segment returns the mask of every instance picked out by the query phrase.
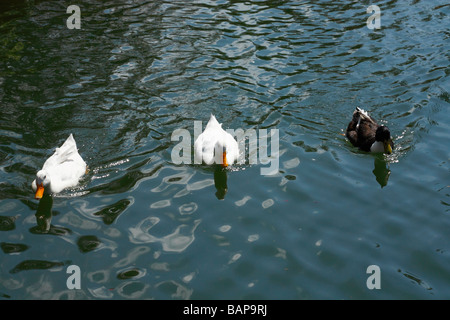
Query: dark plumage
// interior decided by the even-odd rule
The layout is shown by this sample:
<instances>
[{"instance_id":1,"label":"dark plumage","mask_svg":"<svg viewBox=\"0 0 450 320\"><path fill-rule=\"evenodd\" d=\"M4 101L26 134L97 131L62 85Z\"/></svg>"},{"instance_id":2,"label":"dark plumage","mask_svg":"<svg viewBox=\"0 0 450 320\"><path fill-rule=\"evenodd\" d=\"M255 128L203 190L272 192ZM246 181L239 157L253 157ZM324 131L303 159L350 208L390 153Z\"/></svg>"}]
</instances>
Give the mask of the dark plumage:
<instances>
[{"instance_id":1,"label":"dark plumage","mask_svg":"<svg viewBox=\"0 0 450 320\"><path fill-rule=\"evenodd\" d=\"M394 146L389 129L385 126L380 125L365 111L357 107L353 114L352 120L349 124L346 131L346 136L353 145L364 151L371 152L382 152L390 154Z\"/></svg>"}]
</instances>

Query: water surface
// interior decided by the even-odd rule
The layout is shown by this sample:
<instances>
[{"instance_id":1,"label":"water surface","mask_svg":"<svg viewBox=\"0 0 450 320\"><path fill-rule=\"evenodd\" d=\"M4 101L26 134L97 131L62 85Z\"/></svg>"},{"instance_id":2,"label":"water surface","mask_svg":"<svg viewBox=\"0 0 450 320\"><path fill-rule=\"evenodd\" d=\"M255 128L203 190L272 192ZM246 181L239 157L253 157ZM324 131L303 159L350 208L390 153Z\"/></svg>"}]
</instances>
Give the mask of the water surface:
<instances>
[{"instance_id":1,"label":"water surface","mask_svg":"<svg viewBox=\"0 0 450 320\"><path fill-rule=\"evenodd\" d=\"M68 29L65 3L57 1L6 2L0 14L0 242L0 298L8 299L450 299L449 190L449 6L443 1L413 1L376 1L381 10L381 30L371 30L366 26L368 1L338 3L329 1L133 1L77 2L81 10L81 29ZM237 165L221 174L201 165L173 164L171 134L177 129L188 129L193 135L194 121L206 123L212 112L227 129L279 129L279 171L273 176L260 175L262 163ZM38 169L70 133L74 134L80 153L91 169L78 186L37 203L30 186ZM377 156L357 151L342 135L356 106L362 107L390 128L397 146L391 156ZM66 285L68 265L81 267L81 290L69 290ZM380 266L381 289L368 290L366 283L369 265ZM218 186L224 200L217 199Z\"/></svg>"}]
</instances>

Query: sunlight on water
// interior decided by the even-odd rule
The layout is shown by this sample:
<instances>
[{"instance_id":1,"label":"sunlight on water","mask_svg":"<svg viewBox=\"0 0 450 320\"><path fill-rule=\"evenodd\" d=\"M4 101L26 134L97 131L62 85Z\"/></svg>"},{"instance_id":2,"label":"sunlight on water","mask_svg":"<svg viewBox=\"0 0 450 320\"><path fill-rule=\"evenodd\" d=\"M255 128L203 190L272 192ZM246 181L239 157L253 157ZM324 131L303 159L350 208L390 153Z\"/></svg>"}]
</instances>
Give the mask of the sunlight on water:
<instances>
[{"instance_id":1,"label":"sunlight on water","mask_svg":"<svg viewBox=\"0 0 450 320\"><path fill-rule=\"evenodd\" d=\"M415 299L446 299L450 297L448 264L449 192L449 48L447 22L450 7L442 1L380 2L381 18L379 29L370 29L367 0L343 4L326 1L255 1L237 2L204 0L190 3L153 1L133 3L111 1L81 6L81 29L68 29L66 8L55 2L6 2L0 16L0 96L3 106L0 115L0 299ZM225 129L246 132L240 152L245 161L222 169L194 163L174 162L172 150L182 141L171 140L176 129L190 133L186 158L193 159L196 122L204 129L212 113ZM46 160L71 132L89 169L77 185L36 201L30 184ZM391 155L364 153L351 145L344 133L356 107L362 108L390 130L395 146ZM368 289L366 269L372 264L381 268L381 289ZM67 286L69 264L80 266L82 287L74 291ZM272 164L275 169L271 174L263 174Z\"/></svg>"},{"instance_id":2,"label":"sunlight on water","mask_svg":"<svg viewBox=\"0 0 450 320\"><path fill-rule=\"evenodd\" d=\"M194 232L201 220L194 220L192 226L183 224L178 226L173 232L162 237L154 237L149 231L159 223L160 219L156 217L148 217L142 221L135 227L129 229L130 235L130 241L134 243L150 243L157 242L161 243L163 250L170 252L182 252L195 240Z\"/></svg>"}]
</instances>

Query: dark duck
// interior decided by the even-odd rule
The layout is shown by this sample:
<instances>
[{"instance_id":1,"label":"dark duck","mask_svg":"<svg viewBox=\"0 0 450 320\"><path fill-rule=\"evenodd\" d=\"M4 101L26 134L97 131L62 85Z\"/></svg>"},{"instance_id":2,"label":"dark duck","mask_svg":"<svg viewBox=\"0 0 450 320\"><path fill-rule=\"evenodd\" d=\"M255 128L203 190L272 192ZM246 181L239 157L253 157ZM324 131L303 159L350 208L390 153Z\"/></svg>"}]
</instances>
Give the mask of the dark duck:
<instances>
[{"instance_id":1,"label":"dark duck","mask_svg":"<svg viewBox=\"0 0 450 320\"><path fill-rule=\"evenodd\" d=\"M356 106L352 119L347 128L346 132L346 136L353 145L364 151L378 153L382 152L390 155L394 146L389 130L386 126L380 125L365 111Z\"/></svg>"}]
</instances>

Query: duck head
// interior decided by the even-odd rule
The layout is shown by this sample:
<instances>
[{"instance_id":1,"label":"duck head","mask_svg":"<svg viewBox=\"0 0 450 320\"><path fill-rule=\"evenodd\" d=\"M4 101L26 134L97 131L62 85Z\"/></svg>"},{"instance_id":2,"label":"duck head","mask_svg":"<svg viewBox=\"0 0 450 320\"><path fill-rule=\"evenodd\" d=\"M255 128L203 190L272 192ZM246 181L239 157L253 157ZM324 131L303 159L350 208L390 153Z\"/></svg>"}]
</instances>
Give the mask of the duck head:
<instances>
[{"instance_id":1,"label":"duck head","mask_svg":"<svg viewBox=\"0 0 450 320\"><path fill-rule=\"evenodd\" d=\"M41 199L43 196L45 189L45 188L49 188L51 180L49 175L47 171L43 170L41 170L37 172L35 181L36 187L35 199Z\"/></svg>"},{"instance_id":2,"label":"duck head","mask_svg":"<svg viewBox=\"0 0 450 320\"><path fill-rule=\"evenodd\" d=\"M392 141L389 129L385 126L381 126L377 128L375 135L375 143L382 144L383 152L387 154L391 154L392 152Z\"/></svg>"}]
</instances>

